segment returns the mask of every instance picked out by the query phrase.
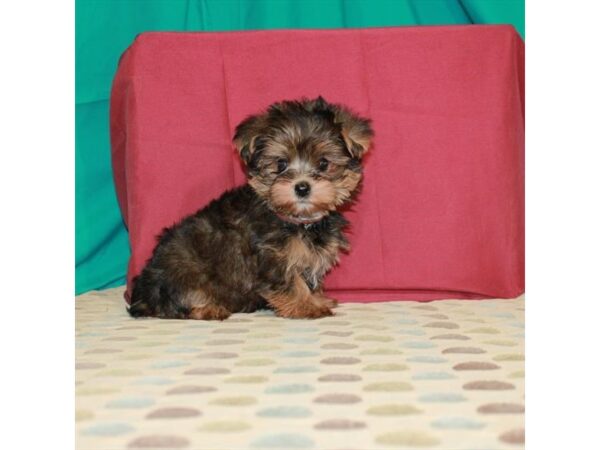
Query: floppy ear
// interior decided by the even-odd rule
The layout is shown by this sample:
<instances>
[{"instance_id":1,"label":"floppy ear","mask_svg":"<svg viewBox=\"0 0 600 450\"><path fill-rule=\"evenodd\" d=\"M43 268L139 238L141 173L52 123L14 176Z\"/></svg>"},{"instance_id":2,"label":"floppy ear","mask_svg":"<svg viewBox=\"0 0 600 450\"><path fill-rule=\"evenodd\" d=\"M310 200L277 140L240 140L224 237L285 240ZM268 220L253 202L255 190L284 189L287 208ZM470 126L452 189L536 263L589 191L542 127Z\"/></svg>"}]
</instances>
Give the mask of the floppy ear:
<instances>
[{"instance_id":1,"label":"floppy ear","mask_svg":"<svg viewBox=\"0 0 600 450\"><path fill-rule=\"evenodd\" d=\"M254 116L250 116L243 120L236 128L233 140L233 142L243 162L247 165L249 162L255 150L255 143L256 139L261 133L264 127L265 121L265 117L260 115L256 115Z\"/></svg>"},{"instance_id":2,"label":"floppy ear","mask_svg":"<svg viewBox=\"0 0 600 450\"><path fill-rule=\"evenodd\" d=\"M343 106L335 105L335 123L341 124L341 133L344 141L349 152L353 158L361 159L370 147L372 138L374 134L371 125L371 121L354 114Z\"/></svg>"}]
</instances>

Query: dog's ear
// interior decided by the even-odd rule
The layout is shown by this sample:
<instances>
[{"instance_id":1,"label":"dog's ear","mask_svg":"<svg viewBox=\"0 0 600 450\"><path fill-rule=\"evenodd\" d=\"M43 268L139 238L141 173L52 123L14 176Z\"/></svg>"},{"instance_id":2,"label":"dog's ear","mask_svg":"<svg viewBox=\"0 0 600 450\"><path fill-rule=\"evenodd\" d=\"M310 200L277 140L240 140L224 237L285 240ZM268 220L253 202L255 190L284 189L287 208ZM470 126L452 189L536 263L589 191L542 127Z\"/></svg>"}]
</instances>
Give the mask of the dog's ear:
<instances>
[{"instance_id":1,"label":"dog's ear","mask_svg":"<svg viewBox=\"0 0 600 450\"><path fill-rule=\"evenodd\" d=\"M256 148L255 143L256 139L260 136L264 128L266 120L265 115L253 115L255 116L250 116L243 120L236 128L233 140L233 142L243 162L247 165L249 162Z\"/></svg>"},{"instance_id":2,"label":"dog's ear","mask_svg":"<svg viewBox=\"0 0 600 450\"><path fill-rule=\"evenodd\" d=\"M335 122L341 125L341 134L347 149L353 158L361 159L370 147L372 138L374 134L372 129L370 120L360 117L344 107L339 105L334 105Z\"/></svg>"}]
</instances>

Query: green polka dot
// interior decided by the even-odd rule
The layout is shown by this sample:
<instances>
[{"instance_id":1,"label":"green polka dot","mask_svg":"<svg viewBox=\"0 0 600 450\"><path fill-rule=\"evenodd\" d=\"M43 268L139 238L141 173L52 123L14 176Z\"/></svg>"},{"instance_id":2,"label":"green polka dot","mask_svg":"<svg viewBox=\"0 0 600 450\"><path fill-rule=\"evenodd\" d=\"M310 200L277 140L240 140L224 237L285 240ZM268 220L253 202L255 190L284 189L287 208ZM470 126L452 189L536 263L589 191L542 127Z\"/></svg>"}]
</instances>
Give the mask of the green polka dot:
<instances>
[{"instance_id":1,"label":"green polka dot","mask_svg":"<svg viewBox=\"0 0 600 450\"><path fill-rule=\"evenodd\" d=\"M249 429L252 427L247 423L239 421L213 421L205 424L199 427L200 431L208 432L227 433L241 432Z\"/></svg>"},{"instance_id":2,"label":"green polka dot","mask_svg":"<svg viewBox=\"0 0 600 450\"><path fill-rule=\"evenodd\" d=\"M482 342L485 344L491 345L498 346L512 347L518 345L517 342L509 340L503 340L499 339L497 340L489 340Z\"/></svg>"},{"instance_id":3,"label":"green polka dot","mask_svg":"<svg viewBox=\"0 0 600 450\"><path fill-rule=\"evenodd\" d=\"M264 376L257 376L249 375L247 376L235 376L225 379L225 383L240 383L245 384L262 383L268 381L268 378Z\"/></svg>"},{"instance_id":4,"label":"green polka dot","mask_svg":"<svg viewBox=\"0 0 600 450\"><path fill-rule=\"evenodd\" d=\"M255 359L251 359L241 360L235 364L237 365L235 366L249 366L247 367L265 366L270 365L275 363L275 361L271 359L267 358L253 358Z\"/></svg>"},{"instance_id":5,"label":"green polka dot","mask_svg":"<svg viewBox=\"0 0 600 450\"><path fill-rule=\"evenodd\" d=\"M224 397L215 399L209 402L213 405L228 406L246 406L256 404L257 402L256 398L248 396L239 396L235 397Z\"/></svg>"},{"instance_id":6,"label":"green polka dot","mask_svg":"<svg viewBox=\"0 0 600 450\"><path fill-rule=\"evenodd\" d=\"M376 437L376 442L381 445L396 446L421 447L428 447L438 445L441 441L433 436L427 433L419 431L397 431L399 432L394 432L382 434Z\"/></svg>"},{"instance_id":7,"label":"green polka dot","mask_svg":"<svg viewBox=\"0 0 600 450\"><path fill-rule=\"evenodd\" d=\"M504 354L498 355L493 358L494 361L524 361L524 356L523 354L519 354L513 353L515 354Z\"/></svg>"},{"instance_id":8,"label":"green polka dot","mask_svg":"<svg viewBox=\"0 0 600 450\"><path fill-rule=\"evenodd\" d=\"M372 364L365 366L364 371L388 372L393 371L401 371L408 370L408 366L404 364L390 363L381 363L379 364Z\"/></svg>"},{"instance_id":9,"label":"green polka dot","mask_svg":"<svg viewBox=\"0 0 600 450\"><path fill-rule=\"evenodd\" d=\"M91 411L85 410L76 410L75 417L75 421L78 422L93 419L94 415Z\"/></svg>"},{"instance_id":10,"label":"green polka dot","mask_svg":"<svg viewBox=\"0 0 600 450\"><path fill-rule=\"evenodd\" d=\"M367 349L360 352L361 355L398 355L403 354L403 352L399 350L388 348L377 348L375 349Z\"/></svg>"},{"instance_id":11,"label":"green polka dot","mask_svg":"<svg viewBox=\"0 0 600 450\"><path fill-rule=\"evenodd\" d=\"M475 334L498 334L501 332L497 329L492 327L479 327L466 331L466 333Z\"/></svg>"},{"instance_id":12,"label":"green polka dot","mask_svg":"<svg viewBox=\"0 0 600 450\"><path fill-rule=\"evenodd\" d=\"M525 376L525 371L523 370L520 370L513 372L508 375L508 378L524 378Z\"/></svg>"},{"instance_id":13,"label":"green polka dot","mask_svg":"<svg viewBox=\"0 0 600 450\"><path fill-rule=\"evenodd\" d=\"M371 415L382 416L399 416L419 414L423 411L417 408L412 405L406 404L387 404L385 405L380 405L371 407L367 410L367 414Z\"/></svg>"},{"instance_id":14,"label":"green polka dot","mask_svg":"<svg viewBox=\"0 0 600 450\"><path fill-rule=\"evenodd\" d=\"M413 386L409 383L405 382L401 382L378 382L369 384L364 387L364 391L373 391L392 392L409 391L413 390Z\"/></svg>"},{"instance_id":15,"label":"green polka dot","mask_svg":"<svg viewBox=\"0 0 600 450\"><path fill-rule=\"evenodd\" d=\"M181 332L178 330L167 330L169 329L162 330L158 329L154 329L150 332L153 336L164 335L171 335L178 334Z\"/></svg>"}]
</instances>

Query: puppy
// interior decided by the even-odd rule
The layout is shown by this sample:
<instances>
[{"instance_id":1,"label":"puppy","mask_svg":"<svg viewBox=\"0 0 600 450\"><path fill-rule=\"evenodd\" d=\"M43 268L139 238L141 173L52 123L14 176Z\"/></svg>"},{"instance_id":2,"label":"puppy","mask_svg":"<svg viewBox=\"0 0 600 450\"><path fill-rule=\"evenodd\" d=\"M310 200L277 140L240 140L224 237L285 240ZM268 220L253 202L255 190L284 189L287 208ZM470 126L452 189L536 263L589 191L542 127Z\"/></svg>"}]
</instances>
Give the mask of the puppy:
<instances>
[{"instance_id":1,"label":"puppy","mask_svg":"<svg viewBox=\"0 0 600 450\"><path fill-rule=\"evenodd\" d=\"M297 319L329 316L337 302L323 294L323 277L338 260L339 252L349 249L343 230L348 223L337 209L351 201L362 179L361 160L369 148L373 133L369 120L358 116L341 105L329 103L319 96L313 100L285 101L271 105L264 113L246 118L237 126L233 142L247 169L248 183L225 193L202 209L162 232L152 256L141 273L134 281L129 312L132 317L148 316L182 319L224 320L233 312L252 312L260 308L272 308L278 316Z\"/></svg>"}]
</instances>

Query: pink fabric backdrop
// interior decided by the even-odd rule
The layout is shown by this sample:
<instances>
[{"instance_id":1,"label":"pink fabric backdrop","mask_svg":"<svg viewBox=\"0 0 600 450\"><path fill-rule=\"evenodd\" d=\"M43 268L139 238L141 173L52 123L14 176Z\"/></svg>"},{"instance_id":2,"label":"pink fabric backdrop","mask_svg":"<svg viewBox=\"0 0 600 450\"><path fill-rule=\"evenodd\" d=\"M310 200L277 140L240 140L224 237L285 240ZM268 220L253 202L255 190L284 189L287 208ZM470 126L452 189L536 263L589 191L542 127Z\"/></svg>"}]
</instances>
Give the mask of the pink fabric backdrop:
<instances>
[{"instance_id":1,"label":"pink fabric backdrop","mask_svg":"<svg viewBox=\"0 0 600 450\"><path fill-rule=\"evenodd\" d=\"M371 153L366 157L363 193L347 215L351 223L349 236L353 249L326 278L326 287L338 300L363 301L410 299L513 297L524 291L524 44L512 26L474 26L412 27L344 30L296 30L214 33L146 33L139 36L123 56L114 81L111 100L111 129L114 176L121 208L129 231L132 254L128 271L129 284L150 256L159 230L203 206L225 190L244 182L243 170L230 142L235 126L243 118L278 100L321 95L331 102L341 102L372 119L376 135Z\"/></svg>"}]
</instances>

